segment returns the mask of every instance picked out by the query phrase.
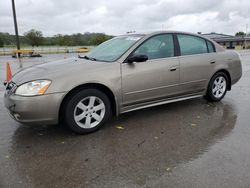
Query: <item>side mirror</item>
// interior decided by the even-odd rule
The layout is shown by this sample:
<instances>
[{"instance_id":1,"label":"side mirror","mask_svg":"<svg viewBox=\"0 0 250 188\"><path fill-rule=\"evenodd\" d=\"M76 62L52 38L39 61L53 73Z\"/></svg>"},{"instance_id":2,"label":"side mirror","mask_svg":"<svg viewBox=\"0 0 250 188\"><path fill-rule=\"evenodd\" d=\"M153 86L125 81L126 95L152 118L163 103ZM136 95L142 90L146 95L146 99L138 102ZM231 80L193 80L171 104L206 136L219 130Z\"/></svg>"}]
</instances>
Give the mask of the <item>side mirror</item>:
<instances>
[{"instance_id":1,"label":"side mirror","mask_svg":"<svg viewBox=\"0 0 250 188\"><path fill-rule=\"evenodd\" d=\"M128 63L139 62L144 62L148 60L148 56L144 54L134 54L128 58Z\"/></svg>"}]
</instances>

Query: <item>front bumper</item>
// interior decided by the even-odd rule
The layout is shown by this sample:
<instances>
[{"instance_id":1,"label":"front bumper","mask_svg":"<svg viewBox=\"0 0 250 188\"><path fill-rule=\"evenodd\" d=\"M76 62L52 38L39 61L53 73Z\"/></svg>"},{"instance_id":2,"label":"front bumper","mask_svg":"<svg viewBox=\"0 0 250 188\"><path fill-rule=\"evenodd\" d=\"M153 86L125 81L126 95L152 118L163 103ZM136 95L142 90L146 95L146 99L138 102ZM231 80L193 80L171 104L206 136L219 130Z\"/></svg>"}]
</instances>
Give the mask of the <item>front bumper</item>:
<instances>
[{"instance_id":1,"label":"front bumper","mask_svg":"<svg viewBox=\"0 0 250 188\"><path fill-rule=\"evenodd\" d=\"M65 95L65 93L56 93L37 96L28 97L20 96L14 94L10 94L9 95L7 91L6 92L4 96L4 102L5 106L8 110L11 116L17 121L24 124L57 124L58 122L59 111L60 105Z\"/></svg>"}]
</instances>

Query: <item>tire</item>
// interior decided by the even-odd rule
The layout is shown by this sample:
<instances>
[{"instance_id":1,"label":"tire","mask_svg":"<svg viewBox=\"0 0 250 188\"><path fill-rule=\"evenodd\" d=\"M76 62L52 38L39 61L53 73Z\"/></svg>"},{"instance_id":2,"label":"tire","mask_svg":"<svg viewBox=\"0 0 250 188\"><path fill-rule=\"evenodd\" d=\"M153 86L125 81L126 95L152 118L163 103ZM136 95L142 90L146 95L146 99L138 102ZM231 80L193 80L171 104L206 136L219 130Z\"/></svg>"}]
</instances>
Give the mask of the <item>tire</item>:
<instances>
[{"instance_id":1,"label":"tire","mask_svg":"<svg viewBox=\"0 0 250 188\"><path fill-rule=\"evenodd\" d=\"M215 73L213 77L212 77L210 81L207 89L207 93L205 97L208 101L213 102L217 102L222 100L226 94L226 93L228 89L228 84L229 82L228 77L225 73L221 72L216 72L218 73Z\"/></svg>"},{"instance_id":2,"label":"tire","mask_svg":"<svg viewBox=\"0 0 250 188\"><path fill-rule=\"evenodd\" d=\"M68 128L77 133L80 134L90 133L98 130L105 122L109 117L111 113L111 105L108 97L104 93L99 90L95 89L84 89L77 92L70 97L67 101L63 109L63 121Z\"/></svg>"}]
</instances>

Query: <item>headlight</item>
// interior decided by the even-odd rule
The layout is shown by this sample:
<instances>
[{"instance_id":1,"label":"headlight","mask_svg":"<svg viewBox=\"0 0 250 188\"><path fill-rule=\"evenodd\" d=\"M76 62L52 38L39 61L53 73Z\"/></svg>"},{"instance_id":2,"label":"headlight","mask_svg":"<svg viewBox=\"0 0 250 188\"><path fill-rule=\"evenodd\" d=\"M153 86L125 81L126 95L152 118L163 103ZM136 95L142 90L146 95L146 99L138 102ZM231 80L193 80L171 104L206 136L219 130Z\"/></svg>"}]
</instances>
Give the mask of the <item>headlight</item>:
<instances>
[{"instance_id":1,"label":"headlight","mask_svg":"<svg viewBox=\"0 0 250 188\"><path fill-rule=\"evenodd\" d=\"M28 96L43 95L46 91L50 85L51 83L51 81L47 80L35 80L37 81L32 81L21 85L16 89L15 94L23 96Z\"/></svg>"}]
</instances>

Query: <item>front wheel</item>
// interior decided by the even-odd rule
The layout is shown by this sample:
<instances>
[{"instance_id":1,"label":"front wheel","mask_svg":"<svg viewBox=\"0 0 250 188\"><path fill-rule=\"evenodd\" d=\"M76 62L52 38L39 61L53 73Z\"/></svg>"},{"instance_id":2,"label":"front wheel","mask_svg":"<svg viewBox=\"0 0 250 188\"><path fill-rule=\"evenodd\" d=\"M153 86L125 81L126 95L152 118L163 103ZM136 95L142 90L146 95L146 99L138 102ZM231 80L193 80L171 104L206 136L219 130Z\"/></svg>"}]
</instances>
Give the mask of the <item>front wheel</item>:
<instances>
[{"instance_id":1,"label":"front wheel","mask_svg":"<svg viewBox=\"0 0 250 188\"><path fill-rule=\"evenodd\" d=\"M228 85L228 77L225 73L221 72L219 72L215 74L210 81L208 86L207 93L205 97L208 101L215 102L217 102L221 100L225 95L227 91Z\"/></svg>"},{"instance_id":2,"label":"front wheel","mask_svg":"<svg viewBox=\"0 0 250 188\"><path fill-rule=\"evenodd\" d=\"M69 128L73 131L80 134L93 132L100 128L103 124L108 118L110 114L111 108L110 102L107 96L102 92L96 89L83 89L72 96L67 102L64 109L63 117L64 121Z\"/></svg>"}]
</instances>

